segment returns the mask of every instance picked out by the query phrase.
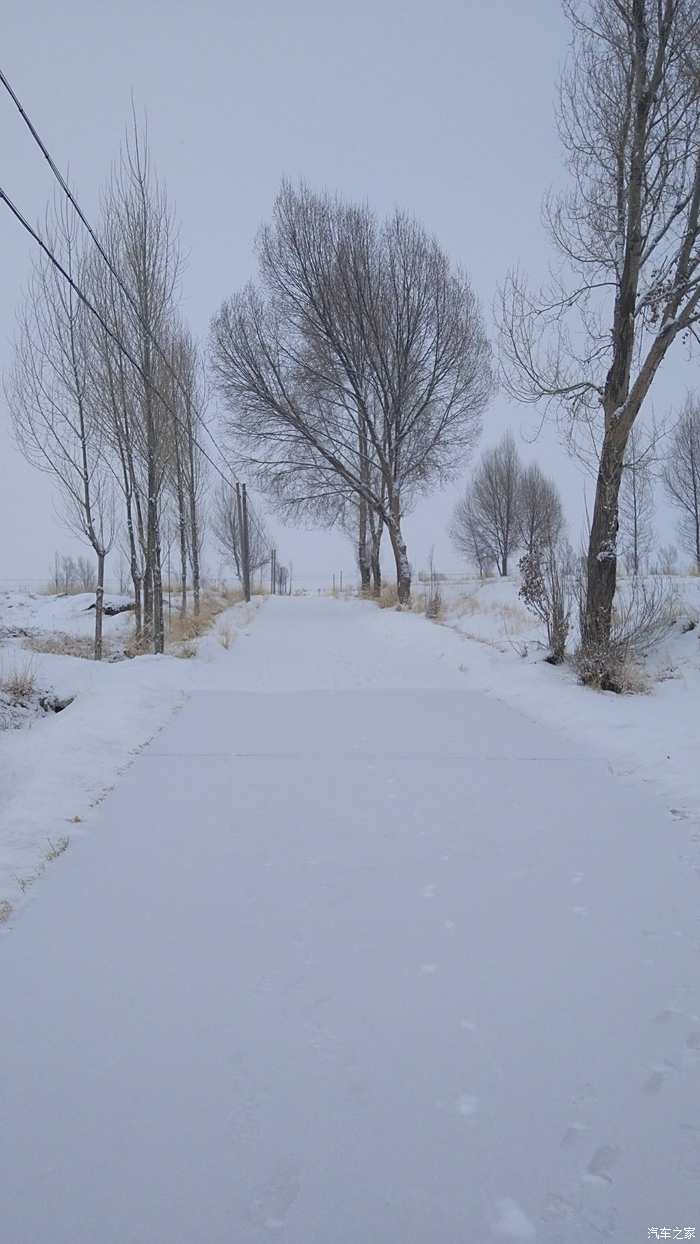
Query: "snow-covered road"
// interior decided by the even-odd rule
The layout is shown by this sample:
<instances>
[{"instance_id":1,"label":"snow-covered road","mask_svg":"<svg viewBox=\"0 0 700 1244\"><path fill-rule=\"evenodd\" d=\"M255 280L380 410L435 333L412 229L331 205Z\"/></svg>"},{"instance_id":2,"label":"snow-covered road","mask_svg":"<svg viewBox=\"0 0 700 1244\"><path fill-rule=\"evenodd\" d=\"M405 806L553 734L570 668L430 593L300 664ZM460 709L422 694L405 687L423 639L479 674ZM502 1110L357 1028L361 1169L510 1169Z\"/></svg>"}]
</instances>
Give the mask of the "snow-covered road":
<instances>
[{"instance_id":1,"label":"snow-covered road","mask_svg":"<svg viewBox=\"0 0 700 1244\"><path fill-rule=\"evenodd\" d=\"M143 753L102 806L98 824L53 865L37 896L0 939L0 1234L4 1244L333 1244L457 1244L494 1239L583 1242L648 1240L648 1228L700 1229L700 936L698 829L645 789L613 777L600 757L584 755L492 697L471 690L434 627L364 606L311 599L271 600L216 670L222 684L193 692L182 710Z\"/></svg>"}]
</instances>

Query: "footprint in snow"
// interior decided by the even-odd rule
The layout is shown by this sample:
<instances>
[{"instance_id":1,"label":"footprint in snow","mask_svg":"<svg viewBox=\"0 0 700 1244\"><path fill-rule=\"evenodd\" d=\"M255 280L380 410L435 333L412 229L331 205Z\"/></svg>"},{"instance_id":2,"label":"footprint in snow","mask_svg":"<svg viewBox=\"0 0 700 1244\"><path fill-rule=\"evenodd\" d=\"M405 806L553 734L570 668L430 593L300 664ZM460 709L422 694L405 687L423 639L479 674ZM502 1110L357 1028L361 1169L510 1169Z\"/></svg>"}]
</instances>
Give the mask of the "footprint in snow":
<instances>
[{"instance_id":1,"label":"footprint in snow","mask_svg":"<svg viewBox=\"0 0 700 1244\"><path fill-rule=\"evenodd\" d=\"M611 1172L619 1160L620 1154L619 1147L612 1145L603 1145L596 1150L589 1163L583 1176L583 1180L588 1183L601 1184L612 1184L613 1180Z\"/></svg>"},{"instance_id":2,"label":"footprint in snow","mask_svg":"<svg viewBox=\"0 0 700 1244\"><path fill-rule=\"evenodd\" d=\"M653 1017L653 1022L656 1024L664 1024L670 1022L674 1017L682 1014L682 1012L676 1008L670 1007L664 1009Z\"/></svg>"},{"instance_id":3,"label":"footprint in snow","mask_svg":"<svg viewBox=\"0 0 700 1244\"><path fill-rule=\"evenodd\" d=\"M423 892L423 897L427 899L431 899L435 897L437 887L435 883L430 883L424 887Z\"/></svg>"},{"instance_id":4,"label":"footprint in snow","mask_svg":"<svg viewBox=\"0 0 700 1244\"><path fill-rule=\"evenodd\" d=\"M536 1238L536 1231L533 1224L518 1204L511 1198L503 1198L497 1203L495 1215L492 1222L492 1232L501 1237L520 1240L530 1240Z\"/></svg>"},{"instance_id":5,"label":"footprint in snow","mask_svg":"<svg viewBox=\"0 0 700 1244\"><path fill-rule=\"evenodd\" d=\"M578 1145L583 1138L590 1130L589 1126L577 1121L570 1123L565 1132L560 1143L561 1149L569 1149Z\"/></svg>"},{"instance_id":6,"label":"footprint in snow","mask_svg":"<svg viewBox=\"0 0 700 1244\"><path fill-rule=\"evenodd\" d=\"M675 1070L674 1065L665 1060L661 1063L653 1066L649 1075L642 1087L642 1091L648 1095L656 1095L661 1089L669 1074Z\"/></svg>"},{"instance_id":7,"label":"footprint in snow","mask_svg":"<svg viewBox=\"0 0 700 1244\"><path fill-rule=\"evenodd\" d=\"M433 963L427 963L422 965L419 970L419 975L423 976L432 975L436 973L437 969L437 965Z\"/></svg>"}]
</instances>

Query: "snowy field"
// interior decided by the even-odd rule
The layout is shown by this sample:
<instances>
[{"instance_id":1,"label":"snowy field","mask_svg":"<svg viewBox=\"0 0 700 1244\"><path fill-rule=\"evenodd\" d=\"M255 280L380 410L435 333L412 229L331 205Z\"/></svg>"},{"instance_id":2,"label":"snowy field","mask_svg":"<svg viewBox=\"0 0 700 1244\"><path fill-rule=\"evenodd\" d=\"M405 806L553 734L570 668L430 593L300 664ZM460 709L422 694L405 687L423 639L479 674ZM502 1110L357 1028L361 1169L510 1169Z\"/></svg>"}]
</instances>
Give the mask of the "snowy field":
<instances>
[{"instance_id":1,"label":"snowy field","mask_svg":"<svg viewBox=\"0 0 700 1244\"><path fill-rule=\"evenodd\" d=\"M700 996L697 897L700 857L692 733L697 730L697 631L671 635L663 660L683 669L637 698L600 695L577 688L569 672L544 665L507 584L485 584L480 607L455 604L444 625L354 600L276 598L223 613L192 659L142 657L98 667L65 657L38 658L37 677L77 697L64 712L2 736L3 823L10 853L24 850L29 868L41 843L69 832L71 844L28 891L32 901L4 926L0 950L5 1015L0 1090L3 1228L11 1244L257 1244L272 1237L287 1244L452 1244L462 1240L539 1240L546 1244L637 1243L651 1227L700 1229ZM518 624L534 649L522 658L510 643Z\"/></svg>"}]
</instances>

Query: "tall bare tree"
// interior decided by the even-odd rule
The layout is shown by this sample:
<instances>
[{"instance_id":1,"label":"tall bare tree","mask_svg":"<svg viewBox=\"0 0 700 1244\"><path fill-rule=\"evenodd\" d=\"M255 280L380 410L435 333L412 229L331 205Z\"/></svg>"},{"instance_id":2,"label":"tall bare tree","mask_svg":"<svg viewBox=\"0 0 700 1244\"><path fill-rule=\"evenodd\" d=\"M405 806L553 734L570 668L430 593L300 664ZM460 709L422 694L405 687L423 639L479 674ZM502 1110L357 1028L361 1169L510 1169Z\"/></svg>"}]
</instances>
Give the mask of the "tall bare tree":
<instances>
[{"instance_id":1,"label":"tall bare tree","mask_svg":"<svg viewBox=\"0 0 700 1244\"><path fill-rule=\"evenodd\" d=\"M86 327L87 310L72 288L43 254L37 261L20 318L14 365L6 389L17 442L25 457L35 466L51 474L58 483L67 525L90 543L97 561L94 652L95 660L102 659L102 642L105 560L114 539L114 512L111 474L106 464L101 423L98 417L90 361L90 336ZM62 205L53 211L45 230L49 245L71 278L80 285L84 265L76 238L75 221L70 210Z\"/></svg>"},{"instance_id":2,"label":"tall bare tree","mask_svg":"<svg viewBox=\"0 0 700 1244\"><path fill-rule=\"evenodd\" d=\"M668 459L663 471L663 480L668 496L680 515L679 531L684 547L693 556L696 568L700 572L700 402L695 395L689 395L687 399L680 419L672 435Z\"/></svg>"},{"instance_id":3,"label":"tall bare tree","mask_svg":"<svg viewBox=\"0 0 700 1244\"><path fill-rule=\"evenodd\" d=\"M124 538L134 596L136 638L141 639L143 631L143 589L145 572L144 551L146 547L145 524L145 499L141 468L138 377L116 342L97 319L88 321L93 341L91 356L95 394L106 448L114 464L114 476L116 484L123 497L125 525ZM120 340L123 295L114 276L97 253L91 256L86 276L88 289L93 302L99 307L116 336Z\"/></svg>"},{"instance_id":4,"label":"tall bare tree","mask_svg":"<svg viewBox=\"0 0 700 1244\"><path fill-rule=\"evenodd\" d=\"M559 100L559 129L571 175L570 191L545 203L550 232L570 277L558 279L538 294L530 291L518 273L511 274L503 292L501 324L503 371L507 388L520 400L543 403L590 433L600 455L588 553L583 645L604 652L609 645L618 553L618 502L627 440L663 360L675 340L694 335L700 314L700 10L696 0L562 0L572 30L572 52L562 78Z\"/></svg>"},{"instance_id":5,"label":"tall bare tree","mask_svg":"<svg viewBox=\"0 0 700 1244\"><path fill-rule=\"evenodd\" d=\"M326 478L329 493L342 488L365 500L387 529L396 563L399 600L408 601L412 577L401 523L409 498L450 475L474 444L492 385L489 350L476 298L464 274L452 270L438 243L402 212L380 224L368 209L285 183L276 200L272 222L259 237L260 287L250 286L224 304L212 327L212 360L219 391L226 406L239 460L271 496L306 491L308 479ZM380 489L367 477L363 446L365 441L381 481Z\"/></svg>"},{"instance_id":6,"label":"tall bare tree","mask_svg":"<svg viewBox=\"0 0 700 1244\"><path fill-rule=\"evenodd\" d=\"M171 330L166 357L168 366L158 367L159 377L158 391L166 397L169 428L168 482L175 510L180 566L181 594L180 611L186 613L189 573L191 569L194 615L200 612L200 558L202 538L202 504L205 479L204 462L197 433L201 428L204 411L204 385L196 344L188 331L175 324Z\"/></svg>"},{"instance_id":7,"label":"tall bare tree","mask_svg":"<svg viewBox=\"0 0 700 1244\"><path fill-rule=\"evenodd\" d=\"M142 472L143 524L143 604L144 628L152 635L154 652L164 651L164 630L160 535L160 510L171 448L169 415L162 399L162 353L172 320L179 267L179 254L172 213L164 190L152 170L147 136L134 117L118 164L114 170L103 200L103 234L114 271L119 272L119 283L111 279L107 286L109 296L101 308L108 324L138 362L138 372L129 376L131 399L128 430L129 454L138 456L138 469Z\"/></svg>"}]
</instances>

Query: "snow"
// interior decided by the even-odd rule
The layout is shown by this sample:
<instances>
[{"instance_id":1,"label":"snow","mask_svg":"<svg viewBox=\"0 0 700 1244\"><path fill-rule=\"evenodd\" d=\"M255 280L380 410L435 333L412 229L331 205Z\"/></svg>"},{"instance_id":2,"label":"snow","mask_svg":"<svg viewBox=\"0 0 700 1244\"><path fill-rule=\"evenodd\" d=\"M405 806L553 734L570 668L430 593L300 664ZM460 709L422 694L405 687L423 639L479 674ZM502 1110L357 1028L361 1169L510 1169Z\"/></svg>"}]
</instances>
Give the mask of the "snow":
<instances>
[{"instance_id":1,"label":"snow","mask_svg":"<svg viewBox=\"0 0 700 1244\"><path fill-rule=\"evenodd\" d=\"M700 717L695 708L700 699L700 626L685 631L686 623L700 620L700 577L675 580L681 617L670 635L650 656L645 671L650 693L622 696L581 688L571 667L551 667L542 661L545 654L543 629L518 600L516 580L473 581L456 592L447 590L445 625L464 639L461 662L465 683L505 702L534 720L549 725L570 740L607 760L614 772L654 786L664 794L681 817L700 816Z\"/></svg>"},{"instance_id":2,"label":"snow","mask_svg":"<svg viewBox=\"0 0 700 1244\"><path fill-rule=\"evenodd\" d=\"M445 625L357 601L283 597L223 614L192 660L146 657L101 667L64 657L37 658L39 674L78 696L65 713L0 737L1 825L26 844L62 826L72 839L0 937L3 1025L0 1152L3 1234L13 1244L230 1244L277 1238L286 1244L531 1239L557 1244L645 1240L649 1223L698 1226L700 1015L698 894L700 801L692 752L697 746L697 631L672 635L658 661L676 663L679 676L656 684L649 695L623 698L583 691L568 671L545 666L511 584L493 584L469 606L450 606ZM108 798L90 805L128 764ZM65 828L74 806L84 819Z\"/></svg>"},{"instance_id":3,"label":"snow","mask_svg":"<svg viewBox=\"0 0 700 1244\"><path fill-rule=\"evenodd\" d=\"M0 678L29 665L38 687L75 701L59 716L41 714L36 707L12 711L11 727L29 723L32 728L0 730L0 915L25 904L57 843L92 823L96 808L134 757L183 702L186 689L213 677L217 662L225 666L226 651L217 637L246 625L253 614L248 607L237 606L219 615L214 633L199 642L197 672L188 668L191 663L171 655L161 658L146 656L114 663L97 663L74 657L24 651L21 637L2 640L2 633L91 635L94 627L94 614L86 611L94 596L55 597L0 593ZM129 614L104 618L105 636L121 646L132 632Z\"/></svg>"}]
</instances>

